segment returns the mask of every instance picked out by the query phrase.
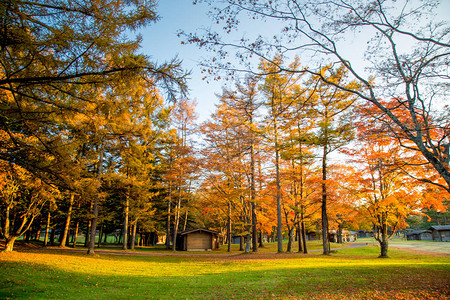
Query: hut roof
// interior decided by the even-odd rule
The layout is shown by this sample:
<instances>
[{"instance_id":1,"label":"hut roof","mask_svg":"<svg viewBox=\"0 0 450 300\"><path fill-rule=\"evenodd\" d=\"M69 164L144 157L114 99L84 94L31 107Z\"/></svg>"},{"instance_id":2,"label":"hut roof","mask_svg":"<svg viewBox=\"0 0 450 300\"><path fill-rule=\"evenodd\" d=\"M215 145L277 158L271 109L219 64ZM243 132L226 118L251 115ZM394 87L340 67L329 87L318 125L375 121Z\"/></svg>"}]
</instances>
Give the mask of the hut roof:
<instances>
[{"instance_id":1,"label":"hut roof","mask_svg":"<svg viewBox=\"0 0 450 300\"><path fill-rule=\"evenodd\" d=\"M406 234L407 236L412 235L424 233L431 233L431 231L429 230L413 230L415 231L411 231Z\"/></svg>"},{"instance_id":2,"label":"hut roof","mask_svg":"<svg viewBox=\"0 0 450 300\"><path fill-rule=\"evenodd\" d=\"M197 228L199 229L194 229L186 230L180 233L180 235L185 235L190 233L199 232L204 232L209 233L213 235L220 235L220 233L215 231L210 230L202 228Z\"/></svg>"},{"instance_id":3,"label":"hut roof","mask_svg":"<svg viewBox=\"0 0 450 300\"><path fill-rule=\"evenodd\" d=\"M436 231L450 230L450 225L436 225L432 226L428 229L431 230L438 230Z\"/></svg>"}]
</instances>

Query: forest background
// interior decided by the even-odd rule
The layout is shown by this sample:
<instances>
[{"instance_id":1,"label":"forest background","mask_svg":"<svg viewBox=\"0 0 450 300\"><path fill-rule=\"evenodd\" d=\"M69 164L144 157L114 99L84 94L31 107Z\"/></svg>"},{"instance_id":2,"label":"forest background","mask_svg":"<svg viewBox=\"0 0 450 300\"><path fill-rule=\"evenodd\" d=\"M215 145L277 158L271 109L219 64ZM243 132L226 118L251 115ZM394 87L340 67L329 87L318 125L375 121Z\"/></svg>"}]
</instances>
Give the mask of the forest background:
<instances>
[{"instance_id":1,"label":"forest background","mask_svg":"<svg viewBox=\"0 0 450 300\"><path fill-rule=\"evenodd\" d=\"M94 253L96 234L117 233L124 249L134 248L136 240L142 245L154 233L174 237L185 228L204 227L222 232L229 242L232 234L248 237L246 251L256 251L264 235L273 236L281 253L283 236L289 240L287 251L292 251L295 232L302 252L307 229L322 231L324 255L330 253L328 230L358 229L373 230L381 246L381 256L387 256L388 240L398 229L407 227L406 219L412 215L446 216L449 189L448 40L448 23L437 19L433 12L440 7L436 1L396 3L385 1L360 4L351 2L301 3L294 1L204 1L211 5L211 17L220 33L212 26L194 33L180 31L181 44L192 43L213 53L200 63L207 80L227 78L233 82L216 93L219 103L209 119L197 126L195 102L189 95L188 74L178 58L162 63L154 62L140 51L141 39L129 33L157 20L157 7L155 2L92 1L75 4L62 1L25 3L20 0L2 3L1 94L1 230L8 252L13 249L14 241L24 234L36 237L45 228L45 243L52 242L58 229L61 247L68 245L70 232L75 237L83 231L89 253ZM338 45L346 42L349 32L370 36L362 58L372 63L360 70ZM272 18L284 24L265 26L282 32L274 37L248 35L235 39L243 25L250 22L267 22ZM175 248L176 238L167 238L167 247ZM330 155L340 152L337 159L330 161Z\"/></svg>"}]
</instances>

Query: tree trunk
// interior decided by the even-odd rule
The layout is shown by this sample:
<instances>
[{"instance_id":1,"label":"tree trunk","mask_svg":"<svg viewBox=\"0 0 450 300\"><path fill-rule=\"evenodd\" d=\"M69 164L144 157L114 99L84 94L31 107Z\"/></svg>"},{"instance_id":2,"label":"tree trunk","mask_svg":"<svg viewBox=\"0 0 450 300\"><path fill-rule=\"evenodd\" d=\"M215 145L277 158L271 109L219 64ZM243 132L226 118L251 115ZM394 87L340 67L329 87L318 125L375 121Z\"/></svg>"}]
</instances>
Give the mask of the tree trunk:
<instances>
[{"instance_id":1,"label":"tree trunk","mask_svg":"<svg viewBox=\"0 0 450 300\"><path fill-rule=\"evenodd\" d=\"M93 207L93 217L91 220L91 224L89 242L89 247L87 253L87 254L94 255L95 253L95 241L97 225L98 213L99 208L98 207L99 201L99 197L97 194Z\"/></svg>"},{"instance_id":2,"label":"tree trunk","mask_svg":"<svg viewBox=\"0 0 450 300\"><path fill-rule=\"evenodd\" d=\"M252 250L253 252L257 252L258 244L258 240L257 223L256 206L255 202L251 202L251 207L252 225Z\"/></svg>"},{"instance_id":3,"label":"tree trunk","mask_svg":"<svg viewBox=\"0 0 450 300\"><path fill-rule=\"evenodd\" d=\"M232 244L231 237L231 204L232 203L228 202L228 208L227 225L227 239L228 245L227 252L231 252L231 242Z\"/></svg>"},{"instance_id":4,"label":"tree trunk","mask_svg":"<svg viewBox=\"0 0 450 300\"><path fill-rule=\"evenodd\" d=\"M251 235L250 230L246 231L248 232L247 237L246 235L247 238L245 250L245 253L250 253L252 244L252 233Z\"/></svg>"},{"instance_id":5,"label":"tree trunk","mask_svg":"<svg viewBox=\"0 0 450 300\"><path fill-rule=\"evenodd\" d=\"M103 220L101 224L100 223L99 236L97 244L97 247L100 248L103 234L104 234L103 231Z\"/></svg>"},{"instance_id":6,"label":"tree trunk","mask_svg":"<svg viewBox=\"0 0 450 300\"><path fill-rule=\"evenodd\" d=\"M137 228L137 223L138 219L136 218L133 225L132 230L131 242L130 249L133 250L135 249L135 243Z\"/></svg>"},{"instance_id":7,"label":"tree trunk","mask_svg":"<svg viewBox=\"0 0 450 300\"><path fill-rule=\"evenodd\" d=\"M88 247L90 240L90 231L91 225L91 221L90 219L87 223L86 227L85 238L84 247Z\"/></svg>"},{"instance_id":8,"label":"tree trunk","mask_svg":"<svg viewBox=\"0 0 450 300\"><path fill-rule=\"evenodd\" d=\"M75 194L73 193L71 193L70 198L68 211L63 232L62 239L61 239L59 247L63 248L66 247L66 243L69 231L70 226L71 216Z\"/></svg>"},{"instance_id":9,"label":"tree trunk","mask_svg":"<svg viewBox=\"0 0 450 300\"><path fill-rule=\"evenodd\" d=\"M239 251L244 251L244 237L242 236L238 237L240 238L240 246Z\"/></svg>"},{"instance_id":10,"label":"tree trunk","mask_svg":"<svg viewBox=\"0 0 450 300\"><path fill-rule=\"evenodd\" d=\"M275 108L274 99L272 99L272 109L273 119L274 141L275 159L276 181L276 192L277 214L277 252L282 254L283 250L282 246L283 238L282 223L281 200L281 187L280 178L279 155L278 132L277 121L277 117L275 112Z\"/></svg>"},{"instance_id":11,"label":"tree trunk","mask_svg":"<svg viewBox=\"0 0 450 300\"><path fill-rule=\"evenodd\" d=\"M48 245L49 234L50 226L51 214L49 209L47 216L46 229L44 240L44 247L47 247Z\"/></svg>"},{"instance_id":12,"label":"tree trunk","mask_svg":"<svg viewBox=\"0 0 450 300\"><path fill-rule=\"evenodd\" d=\"M260 179L259 182L259 190L260 196L259 194L259 199L261 199L261 195L263 187L262 186L262 179L261 181L262 175L262 166L260 154L259 148L257 154L258 170L258 178ZM260 226L260 232L259 247L264 247L263 238L263 227L261 223ZM263 212L263 208L261 207L260 206L260 210L261 214Z\"/></svg>"},{"instance_id":13,"label":"tree trunk","mask_svg":"<svg viewBox=\"0 0 450 300\"><path fill-rule=\"evenodd\" d=\"M291 253L292 251L293 245L292 247L293 243L293 227L289 228L288 229L288 242L286 252L287 252Z\"/></svg>"},{"instance_id":14,"label":"tree trunk","mask_svg":"<svg viewBox=\"0 0 450 300\"><path fill-rule=\"evenodd\" d=\"M5 247L3 251L4 252L12 252L13 250L14 245L15 241L18 237L14 236L12 237L6 238L5 241Z\"/></svg>"},{"instance_id":15,"label":"tree trunk","mask_svg":"<svg viewBox=\"0 0 450 300\"><path fill-rule=\"evenodd\" d=\"M250 152L251 158L250 183L251 201L250 206L251 204L252 238L252 248L253 252L257 252L258 245L257 234L257 225L256 206L255 201L256 197L255 176L255 160L254 145L253 132L252 130L251 143L252 141L251 148L251 154ZM251 118L251 123L253 123L253 121Z\"/></svg>"},{"instance_id":16,"label":"tree trunk","mask_svg":"<svg viewBox=\"0 0 450 300\"><path fill-rule=\"evenodd\" d=\"M277 252L282 254L283 250L282 246L283 238L282 226L281 207L281 187L280 180L279 159L279 155L278 144L276 140L275 150L276 158L276 191L277 197L276 195L277 205Z\"/></svg>"},{"instance_id":17,"label":"tree trunk","mask_svg":"<svg viewBox=\"0 0 450 300\"><path fill-rule=\"evenodd\" d=\"M56 229L54 228L53 227L50 235L50 245L53 246L55 245L55 241Z\"/></svg>"},{"instance_id":18,"label":"tree trunk","mask_svg":"<svg viewBox=\"0 0 450 300\"><path fill-rule=\"evenodd\" d=\"M75 248L77 244L78 233L79 227L79 221L77 221L76 224L74 231L74 236L73 240L72 247Z\"/></svg>"},{"instance_id":19,"label":"tree trunk","mask_svg":"<svg viewBox=\"0 0 450 300\"><path fill-rule=\"evenodd\" d=\"M169 197L167 207L167 212L166 231L166 249L170 249L171 231L170 229L171 225L171 195L172 191L171 190L171 185L169 181Z\"/></svg>"},{"instance_id":20,"label":"tree trunk","mask_svg":"<svg viewBox=\"0 0 450 300\"><path fill-rule=\"evenodd\" d=\"M307 254L308 253L307 249L306 238L306 231L303 219L303 215L302 214L301 228L301 232L303 243L303 250L304 254Z\"/></svg>"},{"instance_id":21,"label":"tree trunk","mask_svg":"<svg viewBox=\"0 0 450 300\"><path fill-rule=\"evenodd\" d=\"M30 240L30 236L31 232L29 231L28 230L25 234L25 239L24 240L27 244Z\"/></svg>"},{"instance_id":22,"label":"tree trunk","mask_svg":"<svg viewBox=\"0 0 450 300\"><path fill-rule=\"evenodd\" d=\"M127 196L124 197L126 198L125 201L124 214L123 233L124 233L123 237L122 250L127 250L128 246L128 227L129 205L129 197Z\"/></svg>"},{"instance_id":23,"label":"tree trunk","mask_svg":"<svg viewBox=\"0 0 450 300\"><path fill-rule=\"evenodd\" d=\"M132 227L130 224L128 227L128 249L130 249L131 245L131 239L132 231Z\"/></svg>"},{"instance_id":24,"label":"tree trunk","mask_svg":"<svg viewBox=\"0 0 450 300\"><path fill-rule=\"evenodd\" d=\"M39 241L40 240L41 232L41 223L42 218L40 216L39 221L37 226L36 237L35 235L35 240Z\"/></svg>"},{"instance_id":25,"label":"tree trunk","mask_svg":"<svg viewBox=\"0 0 450 300\"><path fill-rule=\"evenodd\" d=\"M259 245L260 249L262 247L264 247L263 240L263 233L262 229L259 233Z\"/></svg>"},{"instance_id":26,"label":"tree trunk","mask_svg":"<svg viewBox=\"0 0 450 300\"><path fill-rule=\"evenodd\" d=\"M188 212L188 210L186 210L184 222L183 229L183 231L185 231L187 226Z\"/></svg>"},{"instance_id":27,"label":"tree trunk","mask_svg":"<svg viewBox=\"0 0 450 300\"><path fill-rule=\"evenodd\" d=\"M181 187L179 187L179 194L176 207L175 216L174 228L173 237L173 251L176 251L176 241L178 232L179 220L180 216L181 200Z\"/></svg>"},{"instance_id":28,"label":"tree trunk","mask_svg":"<svg viewBox=\"0 0 450 300\"><path fill-rule=\"evenodd\" d=\"M323 254L325 255L329 255L330 253L330 246L328 236L328 229L327 206L327 188L326 184L327 176L327 145L325 144L323 149L322 168L322 204L321 208L322 212L322 234L323 250Z\"/></svg>"},{"instance_id":29,"label":"tree trunk","mask_svg":"<svg viewBox=\"0 0 450 300\"><path fill-rule=\"evenodd\" d=\"M298 242L298 252L303 252L303 246L301 230L301 225L300 223L302 222L298 222L296 229L297 236Z\"/></svg>"},{"instance_id":30,"label":"tree trunk","mask_svg":"<svg viewBox=\"0 0 450 300\"><path fill-rule=\"evenodd\" d=\"M380 244L380 249L381 253L380 254L380 258L387 258L388 256L388 239L389 241L388 232L388 227L386 223L387 221L387 215L383 214L382 217L382 225L377 229L381 231L381 238L378 237L378 240Z\"/></svg>"},{"instance_id":31,"label":"tree trunk","mask_svg":"<svg viewBox=\"0 0 450 300\"><path fill-rule=\"evenodd\" d=\"M95 241L97 226L99 207L100 196L98 193L97 195L94 202L93 209L93 217L91 223L91 231L90 236L89 247L87 253L87 254L94 255L95 253ZM97 179L99 182L99 188L100 186L100 176L102 175L103 171L103 151L102 146L99 147L100 154L99 152L98 170Z\"/></svg>"},{"instance_id":32,"label":"tree trunk","mask_svg":"<svg viewBox=\"0 0 450 300\"><path fill-rule=\"evenodd\" d=\"M388 256L388 242L386 239L385 241L381 241L380 244L381 252L380 257L383 258L387 258Z\"/></svg>"}]
</instances>

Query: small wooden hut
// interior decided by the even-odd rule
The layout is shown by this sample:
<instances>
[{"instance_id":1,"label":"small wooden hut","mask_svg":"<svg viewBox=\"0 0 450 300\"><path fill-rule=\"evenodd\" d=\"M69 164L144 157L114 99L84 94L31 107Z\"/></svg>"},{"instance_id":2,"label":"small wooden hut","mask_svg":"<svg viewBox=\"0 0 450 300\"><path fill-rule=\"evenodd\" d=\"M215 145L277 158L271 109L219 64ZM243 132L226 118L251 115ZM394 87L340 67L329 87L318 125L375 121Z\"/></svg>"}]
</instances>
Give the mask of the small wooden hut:
<instances>
[{"instance_id":1,"label":"small wooden hut","mask_svg":"<svg viewBox=\"0 0 450 300\"><path fill-rule=\"evenodd\" d=\"M450 240L450 225L434 225L436 226L432 226L427 230L430 230L432 233L432 237L434 241L442 241L449 242Z\"/></svg>"},{"instance_id":2,"label":"small wooden hut","mask_svg":"<svg viewBox=\"0 0 450 300\"><path fill-rule=\"evenodd\" d=\"M432 234L431 230L417 230L409 232L405 235L407 236L407 240L426 240L431 241L432 239Z\"/></svg>"},{"instance_id":3,"label":"small wooden hut","mask_svg":"<svg viewBox=\"0 0 450 300\"><path fill-rule=\"evenodd\" d=\"M205 251L217 249L219 248L219 233L208 229L199 228L199 229L186 230L178 234L177 239L177 250L186 251Z\"/></svg>"}]
</instances>

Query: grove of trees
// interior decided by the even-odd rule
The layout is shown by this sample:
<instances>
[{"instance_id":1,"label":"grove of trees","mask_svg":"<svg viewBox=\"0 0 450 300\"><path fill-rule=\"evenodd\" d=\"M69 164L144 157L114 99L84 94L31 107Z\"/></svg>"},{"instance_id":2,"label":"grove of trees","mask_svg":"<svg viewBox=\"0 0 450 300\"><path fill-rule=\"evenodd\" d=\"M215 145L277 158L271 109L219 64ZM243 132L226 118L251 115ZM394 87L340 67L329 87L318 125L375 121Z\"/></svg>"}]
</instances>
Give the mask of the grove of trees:
<instances>
[{"instance_id":1,"label":"grove of trees","mask_svg":"<svg viewBox=\"0 0 450 300\"><path fill-rule=\"evenodd\" d=\"M208 120L197 125L196 102L188 98L187 75L178 59L159 65L139 53L140 39L129 33L158 20L156 1L6 1L0 5L2 14L0 61L0 235L5 241L5 251L12 251L16 238L38 239L44 231L44 245L75 246L81 233L90 255L111 234L124 250L156 243L158 236L165 236L166 247L175 250L179 231L195 227L205 227L221 232L230 252L232 237L240 237L243 252L258 251L267 239L277 243L277 252L293 252L296 240L299 252L307 253L307 231L315 231L322 237L323 254L330 254L330 231L335 230L341 238L343 230L371 229L379 243L382 257L388 256L388 240L397 230L405 228L409 217L431 212L446 213L450 190L449 149L450 120L448 107L449 23L433 21L432 15L440 3L433 1L332 1L206 0L223 32L181 33L188 41L213 51L214 58L203 62L203 69L218 78L221 72L230 77L232 84L224 87L217 97L216 109ZM275 38L261 35L254 39L227 40L239 27L242 18L276 24L280 29ZM359 69L343 47L350 37L361 35L367 40L367 70ZM287 248L283 249L283 239L288 239ZM228 58L233 54L239 59L234 61Z\"/></svg>"}]
</instances>

